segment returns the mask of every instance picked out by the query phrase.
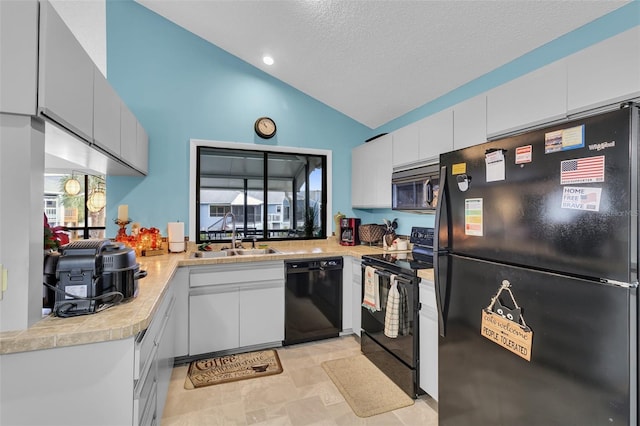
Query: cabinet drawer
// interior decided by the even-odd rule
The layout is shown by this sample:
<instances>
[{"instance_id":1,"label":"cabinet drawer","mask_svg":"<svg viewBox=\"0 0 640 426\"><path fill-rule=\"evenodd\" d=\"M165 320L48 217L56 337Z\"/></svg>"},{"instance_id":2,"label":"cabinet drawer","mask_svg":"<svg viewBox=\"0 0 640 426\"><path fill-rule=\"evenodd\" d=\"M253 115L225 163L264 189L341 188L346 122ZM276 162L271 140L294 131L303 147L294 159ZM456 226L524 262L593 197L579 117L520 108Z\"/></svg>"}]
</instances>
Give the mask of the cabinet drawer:
<instances>
[{"instance_id":1,"label":"cabinet drawer","mask_svg":"<svg viewBox=\"0 0 640 426\"><path fill-rule=\"evenodd\" d=\"M136 390L136 394L134 400L134 407L133 418L140 421L140 424L144 424L142 420L149 408L153 404L150 397L156 392L157 388L156 374L148 374L145 381L142 384L141 388Z\"/></svg>"},{"instance_id":2,"label":"cabinet drawer","mask_svg":"<svg viewBox=\"0 0 640 426\"><path fill-rule=\"evenodd\" d=\"M150 426L155 424L157 413L157 382L154 381L149 398L148 397L147 403L139 419L138 426ZM139 418L133 418L137 420Z\"/></svg>"},{"instance_id":3,"label":"cabinet drawer","mask_svg":"<svg viewBox=\"0 0 640 426\"><path fill-rule=\"evenodd\" d=\"M191 268L189 282L191 287L208 286L215 285L262 281L275 280L280 280L284 279L284 263L280 261L278 262L272 262L225 264L212 267L196 268Z\"/></svg>"},{"instance_id":4,"label":"cabinet drawer","mask_svg":"<svg viewBox=\"0 0 640 426\"><path fill-rule=\"evenodd\" d=\"M166 325L173 305L175 301L175 297L172 291L166 295L166 296L148 328L144 331L140 333L136 341L135 348L134 371L134 380L138 380L145 375L150 366L153 361L153 351L157 351L157 345L160 339L162 331Z\"/></svg>"}]
</instances>

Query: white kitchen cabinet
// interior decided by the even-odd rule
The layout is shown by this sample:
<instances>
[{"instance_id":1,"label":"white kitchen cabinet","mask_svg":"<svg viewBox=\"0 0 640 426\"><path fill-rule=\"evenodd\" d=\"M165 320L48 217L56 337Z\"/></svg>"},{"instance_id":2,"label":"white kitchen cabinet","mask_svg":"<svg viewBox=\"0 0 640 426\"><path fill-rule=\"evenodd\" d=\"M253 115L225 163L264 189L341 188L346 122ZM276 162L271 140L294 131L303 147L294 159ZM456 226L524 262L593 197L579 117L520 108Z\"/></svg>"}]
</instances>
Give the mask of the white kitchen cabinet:
<instances>
[{"instance_id":1,"label":"white kitchen cabinet","mask_svg":"<svg viewBox=\"0 0 640 426\"><path fill-rule=\"evenodd\" d=\"M283 279L258 283L244 284L239 291L239 346L244 347L262 344L270 342L281 342L284 338L284 313L285 305L284 284Z\"/></svg>"},{"instance_id":2,"label":"white kitchen cabinet","mask_svg":"<svg viewBox=\"0 0 640 426\"><path fill-rule=\"evenodd\" d=\"M90 424L95 425L143 425L158 424L161 419L173 366L174 313L175 300L172 284L169 284L147 329L132 337L102 342L0 355L2 374L0 378L2 390L1 424L58 425L77 426ZM23 380L26 371L29 375L28 381Z\"/></svg>"},{"instance_id":3,"label":"white kitchen cabinet","mask_svg":"<svg viewBox=\"0 0 640 426\"><path fill-rule=\"evenodd\" d=\"M352 208L391 208L391 186L392 164L392 135L388 134L356 147L352 151Z\"/></svg>"},{"instance_id":4,"label":"white kitchen cabinet","mask_svg":"<svg viewBox=\"0 0 640 426\"><path fill-rule=\"evenodd\" d=\"M419 317L420 363L420 377L419 379L420 387L434 399L438 401L438 339L439 339L437 307L436 306L434 282L422 279L419 285L419 296L421 307Z\"/></svg>"},{"instance_id":5,"label":"white kitchen cabinet","mask_svg":"<svg viewBox=\"0 0 640 426\"><path fill-rule=\"evenodd\" d=\"M137 124L135 116L121 100L120 105L120 158L128 164L133 164L137 156Z\"/></svg>"},{"instance_id":6,"label":"white kitchen cabinet","mask_svg":"<svg viewBox=\"0 0 640 426\"><path fill-rule=\"evenodd\" d=\"M460 149L486 142L487 138L487 120L486 116L487 108L485 95L480 95L458 104L454 107L453 118L453 149Z\"/></svg>"},{"instance_id":7,"label":"white kitchen cabinet","mask_svg":"<svg viewBox=\"0 0 640 426\"><path fill-rule=\"evenodd\" d=\"M359 337L361 333L361 313L362 291L362 276L361 261L360 259L352 258L352 276L351 280L352 298L352 326L354 333Z\"/></svg>"},{"instance_id":8,"label":"white kitchen cabinet","mask_svg":"<svg viewBox=\"0 0 640 426\"><path fill-rule=\"evenodd\" d=\"M447 109L424 118L418 122L419 128L419 159L424 160L438 158L440 154L448 152L453 149L454 126L453 123L453 109Z\"/></svg>"},{"instance_id":9,"label":"white kitchen cabinet","mask_svg":"<svg viewBox=\"0 0 640 426\"><path fill-rule=\"evenodd\" d=\"M120 158L120 151L121 137L120 124L121 117L120 106L121 100L115 91L97 68L94 65L94 98L95 102L93 112L93 139L96 146L117 158Z\"/></svg>"},{"instance_id":10,"label":"white kitchen cabinet","mask_svg":"<svg viewBox=\"0 0 640 426\"><path fill-rule=\"evenodd\" d=\"M640 27L636 27L587 48L566 58L568 71L568 109L570 113L640 96L640 41Z\"/></svg>"},{"instance_id":11,"label":"white kitchen cabinet","mask_svg":"<svg viewBox=\"0 0 640 426\"><path fill-rule=\"evenodd\" d=\"M148 135L143 126L137 120L136 141L136 157L134 163L132 164L135 168L141 172L146 175L148 172Z\"/></svg>"},{"instance_id":12,"label":"white kitchen cabinet","mask_svg":"<svg viewBox=\"0 0 640 426\"><path fill-rule=\"evenodd\" d=\"M567 62L563 59L552 63L493 89L487 93L487 131L488 137L492 137L521 130L551 121L565 118L567 109Z\"/></svg>"},{"instance_id":13,"label":"white kitchen cabinet","mask_svg":"<svg viewBox=\"0 0 640 426\"><path fill-rule=\"evenodd\" d=\"M43 0L40 4L39 62L38 110L41 114L60 124L88 142L93 141L93 122L94 92L93 87L95 66L88 55L50 3Z\"/></svg>"},{"instance_id":14,"label":"white kitchen cabinet","mask_svg":"<svg viewBox=\"0 0 640 426\"><path fill-rule=\"evenodd\" d=\"M270 262L226 264L190 268L189 277L190 286L189 295L189 356L207 353L234 350L242 347L269 346L280 345L284 337L284 263L280 261Z\"/></svg>"},{"instance_id":15,"label":"white kitchen cabinet","mask_svg":"<svg viewBox=\"0 0 640 426\"><path fill-rule=\"evenodd\" d=\"M189 267L178 267L172 279L172 284L176 299L174 311L175 325L174 354L176 358L186 357L189 352L188 340L189 332Z\"/></svg>"},{"instance_id":16,"label":"white kitchen cabinet","mask_svg":"<svg viewBox=\"0 0 640 426\"><path fill-rule=\"evenodd\" d=\"M38 2L34 0L2 0L0 6L0 112L27 115L37 115L38 48Z\"/></svg>"},{"instance_id":17,"label":"white kitchen cabinet","mask_svg":"<svg viewBox=\"0 0 640 426\"><path fill-rule=\"evenodd\" d=\"M190 295L189 318L189 354L194 355L231 349L239 347L239 332L240 328L239 311L239 300L238 285L212 285L196 291L191 290Z\"/></svg>"},{"instance_id":18,"label":"white kitchen cabinet","mask_svg":"<svg viewBox=\"0 0 640 426\"><path fill-rule=\"evenodd\" d=\"M343 256L342 284L343 291L342 298L342 331L348 333L352 332L354 327L352 311L353 307L353 297L351 285L353 264L351 256Z\"/></svg>"},{"instance_id":19,"label":"white kitchen cabinet","mask_svg":"<svg viewBox=\"0 0 640 426\"><path fill-rule=\"evenodd\" d=\"M392 167L394 168L416 162L419 158L419 144L420 140L418 123L416 122L396 130L392 134Z\"/></svg>"}]
</instances>

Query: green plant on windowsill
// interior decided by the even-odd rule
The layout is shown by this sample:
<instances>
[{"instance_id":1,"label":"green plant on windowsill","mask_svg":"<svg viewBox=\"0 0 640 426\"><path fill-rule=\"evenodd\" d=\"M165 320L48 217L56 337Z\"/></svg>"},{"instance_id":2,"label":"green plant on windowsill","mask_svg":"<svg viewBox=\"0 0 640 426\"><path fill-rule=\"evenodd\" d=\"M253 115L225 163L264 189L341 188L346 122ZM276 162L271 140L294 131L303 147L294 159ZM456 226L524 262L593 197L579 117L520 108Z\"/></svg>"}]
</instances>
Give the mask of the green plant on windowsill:
<instances>
[{"instance_id":1,"label":"green plant on windowsill","mask_svg":"<svg viewBox=\"0 0 640 426\"><path fill-rule=\"evenodd\" d=\"M313 237L315 232L318 229L315 225L316 218L318 213L317 205L309 205L305 212L304 228L303 229L305 237Z\"/></svg>"}]
</instances>

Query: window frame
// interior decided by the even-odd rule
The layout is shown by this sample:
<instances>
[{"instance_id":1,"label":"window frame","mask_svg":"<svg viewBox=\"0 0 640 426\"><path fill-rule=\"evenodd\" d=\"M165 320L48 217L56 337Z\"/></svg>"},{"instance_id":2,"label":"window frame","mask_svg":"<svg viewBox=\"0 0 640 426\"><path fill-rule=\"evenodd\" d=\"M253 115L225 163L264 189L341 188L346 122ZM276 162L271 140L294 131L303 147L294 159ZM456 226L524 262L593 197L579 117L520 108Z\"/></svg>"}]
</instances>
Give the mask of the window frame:
<instances>
[{"instance_id":1,"label":"window frame","mask_svg":"<svg viewBox=\"0 0 640 426\"><path fill-rule=\"evenodd\" d=\"M331 235L332 217L331 213L333 209L332 204L332 151L322 149L274 146L264 146L253 144L196 139L190 139L189 196L189 239L195 242L199 240L198 228L196 227L198 210L197 201L197 182L199 174L198 165L198 148L202 147L227 149L236 150L246 150L254 152L283 153L322 156L326 157L326 163L324 172L325 178L325 190L326 201L323 220L325 229L325 238ZM322 239L322 237L304 238L295 237L297 238L264 238L261 240L291 240ZM264 215L267 216L269 212L264 211Z\"/></svg>"}]
</instances>

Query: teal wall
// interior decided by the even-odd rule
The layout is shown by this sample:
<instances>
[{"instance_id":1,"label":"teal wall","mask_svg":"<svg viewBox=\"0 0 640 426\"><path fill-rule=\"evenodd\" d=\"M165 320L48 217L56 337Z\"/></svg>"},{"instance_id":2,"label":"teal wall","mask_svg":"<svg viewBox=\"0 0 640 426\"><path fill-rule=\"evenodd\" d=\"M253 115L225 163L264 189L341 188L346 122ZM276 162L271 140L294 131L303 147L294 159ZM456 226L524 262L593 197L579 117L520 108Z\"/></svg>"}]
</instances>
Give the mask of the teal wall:
<instances>
[{"instance_id":1,"label":"teal wall","mask_svg":"<svg viewBox=\"0 0 640 426\"><path fill-rule=\"evenodd\" d=\"M433 215L402 213L386 210L352 210L350 206L351 149L373 135L394 130L463 101L589 46L640 24L640 1L635 1L476 79L376 129L366 127L166 20L131 0L107 0L107 78L149 133L149 175L144 178L108 177L107 218L116 218L118 204L128 204L130 217L145 227L156 226L166 235L166 222L180 220L188 223L188 204L189 142L190 138L327 149L333 150L333 211L361 217L362 223L382 223L382 219L398 218L400 234L407 234L412 226L433 226ZM256 118L265 115L273 117L278 125L278 135L266 144L253 133L253 124ZM116 236L116 225L108 222L107 236Z\"/></svg>"},{"instance_id":2,"label":"teal wall","mask_svg":"<svg viewBox=\"0 0 640 426\"><path fill-rule=\"evenodd\" d=\"M371 136L370 129L181 28L131 0L108 0L107 5L107 70L108 80L145 128L149 137L149 173L145 178L111 176L107 178L107 236L114 237L118 229L111 219L116 218L118 204L128 204L130 218L145 227L155 226L166 236L166 222L180 220L189 223L189 139L201 139L333 150L333 210L352 215L350 199L351 149ZM252 127L259 116L270 116L277 122L277 136L266 142L255 135Z\"/></svg>"}]
</instances>

